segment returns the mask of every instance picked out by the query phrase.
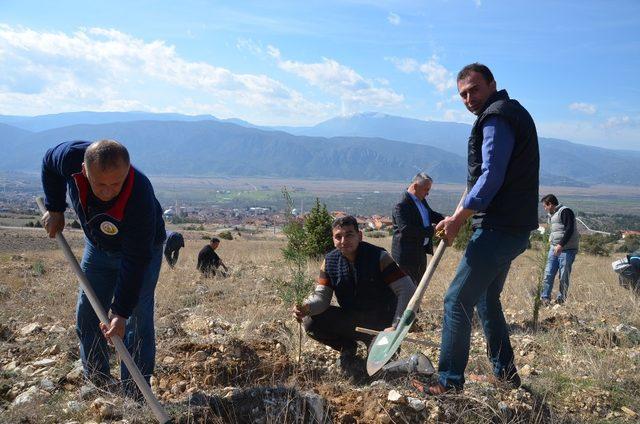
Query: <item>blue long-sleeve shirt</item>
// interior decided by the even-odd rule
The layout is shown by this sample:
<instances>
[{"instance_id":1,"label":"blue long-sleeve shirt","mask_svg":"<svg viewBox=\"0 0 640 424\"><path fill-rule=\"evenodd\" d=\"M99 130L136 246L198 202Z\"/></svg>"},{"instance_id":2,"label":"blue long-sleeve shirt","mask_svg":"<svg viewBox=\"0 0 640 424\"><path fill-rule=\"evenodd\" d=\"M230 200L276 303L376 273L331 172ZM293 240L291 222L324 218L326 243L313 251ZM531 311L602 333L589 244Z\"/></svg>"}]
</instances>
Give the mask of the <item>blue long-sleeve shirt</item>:
<instances>
[{"instance_id":1,"label":"blue long-sleeve shirt","mask_svg":"<svg viewBox=\"0 0 640 424\"><path fill-rule=\"evenodd\" d=\"M483 133L482 154L482 173L463 201L463 207L469 209L480 212L486 210L503 183L506 172L514 146L515 138L511 128L505 119L498 116L492 116L487 118L482 129Z\"/></svg>"},{"instance_id":2,"label":"blue long-sleeve shirt","mask_svg":"<svg viewBox=\"0 0 640 424\"><path fill-rule=\"evenodd\" d=\"M124 317L129 317L138 300L142 279L151 261L153 249L161 245L165 238L165 231L161 208L156 198L151 184L147 177L132 166L118 196L106 205L100 204L92 194L88 179L80 172L86 148L91 144L85 141L73 141L59 144L46 152L42 165L42 182L45 195L45 205L48 211L63 212L67 208L66 198L67 192L87 239L98 248L104 251L122 253L122 259L113 302L110 308L113 312Z\"/></svg>"}]
</instances>

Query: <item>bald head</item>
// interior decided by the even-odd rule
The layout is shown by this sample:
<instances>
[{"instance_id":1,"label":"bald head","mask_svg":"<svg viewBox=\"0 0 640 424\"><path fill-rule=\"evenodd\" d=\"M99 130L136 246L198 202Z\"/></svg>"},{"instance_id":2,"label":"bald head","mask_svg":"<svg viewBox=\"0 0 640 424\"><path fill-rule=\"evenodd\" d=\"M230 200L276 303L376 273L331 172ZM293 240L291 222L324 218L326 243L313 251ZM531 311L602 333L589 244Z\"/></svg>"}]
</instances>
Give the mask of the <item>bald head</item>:
<instances>
[{"instance_id":1,"label":"bald head","mask_svg":"<svg viewBox=\"0 0 640 424\"><path fill-rule=\"evenodd\" d=\"M129 154L125 146L114 140L105 139L92 143L86 150L84 156L84 166L93 170L103 171L122 168L128 168L130 164Z\"/></svg>"}]
</instances>

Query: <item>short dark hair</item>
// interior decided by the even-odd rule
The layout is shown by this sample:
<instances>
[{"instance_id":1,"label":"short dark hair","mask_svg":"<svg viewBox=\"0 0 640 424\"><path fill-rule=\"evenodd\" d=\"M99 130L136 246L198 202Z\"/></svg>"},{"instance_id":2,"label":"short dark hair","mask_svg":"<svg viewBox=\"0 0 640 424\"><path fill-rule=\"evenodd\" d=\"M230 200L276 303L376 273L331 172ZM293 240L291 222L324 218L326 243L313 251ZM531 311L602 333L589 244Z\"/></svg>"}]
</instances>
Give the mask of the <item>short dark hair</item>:
<instances>
[{"instance_id":1,"label":"short dark hair","mask_svg":"<svg viewBox=\"0 0 640 424\"><path fill-rule=\"evenodd\" d=\"M340 217L335 219L332 224L332 230L339 227L352 226L353 226L356 231L359 231L359 228L358 223L355 217L349 215L349 216Z\"/></svg>"},{"instance_id":2,"label":"short dark hair","mask_svg":"<svg viewBox=\"0 0 640 424\"><path fill-rule=\"evenodd\" d=\"M114 140L105 139L94 142L85 150L84 157L84 162L86 167L92 167L96 164L102 171L114 169L124 165L128 167L130 164L130 159L129 154L125 146Z\"/></svg>"},{"instance_id":3,"label":"short dark hair","mask_svg":"<svg viewBox=\"0 0 640 424\"><path fill-rule=\"evenodd\" d=\"M457 76L457 82L469 76L471 72L476 72L481 74L486 82L490 83L494 81L494 77L492 73L489 68L485 65L484 65L477 62L467 65L460 70Z\"/></svg>"},{"instance_id":4,"label":"short dark hair","mask_svg":"<svg viewBox=\"0 0 640 424\"><path fill-rule=\"evenodd\" d=\"M220 239L216 237L212 237L210 241L210 243L219 243L220 241Z\"/></svg>"},{"instance_id":5,"label":"short dark hair","mask_svg":"<svg viewBox=\"0 0 640 424\"><path fill-rule=\"evenodd\" d=\"M553 194L548 194L544 196L543 196L540 202L543 203L549 203L555 206L557 206L559 203L557 197Z\"/></svg>"}]
</instances>

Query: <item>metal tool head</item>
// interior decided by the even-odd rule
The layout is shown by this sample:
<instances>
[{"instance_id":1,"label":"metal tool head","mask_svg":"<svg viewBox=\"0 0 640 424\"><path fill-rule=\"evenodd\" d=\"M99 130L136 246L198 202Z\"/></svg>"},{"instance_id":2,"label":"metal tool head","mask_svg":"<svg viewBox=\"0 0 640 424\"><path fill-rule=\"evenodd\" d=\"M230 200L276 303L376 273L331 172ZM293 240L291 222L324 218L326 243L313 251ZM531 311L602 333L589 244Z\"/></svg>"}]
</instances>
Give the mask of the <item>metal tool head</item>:
<instances>
[{"instance_id":1,"label":"metal tool head","mask_svg":"<svg viewBox=\"0 0 640 424\"><path fill-rule=\"evenodd\" d=\"M401 345L415 319L415 313L411 310L405 310L403 315L395 330L380 332L372 344L368 355L366 367L367 373L371 376L381 369L391 358Z\"/></svg>"}]
</instances>

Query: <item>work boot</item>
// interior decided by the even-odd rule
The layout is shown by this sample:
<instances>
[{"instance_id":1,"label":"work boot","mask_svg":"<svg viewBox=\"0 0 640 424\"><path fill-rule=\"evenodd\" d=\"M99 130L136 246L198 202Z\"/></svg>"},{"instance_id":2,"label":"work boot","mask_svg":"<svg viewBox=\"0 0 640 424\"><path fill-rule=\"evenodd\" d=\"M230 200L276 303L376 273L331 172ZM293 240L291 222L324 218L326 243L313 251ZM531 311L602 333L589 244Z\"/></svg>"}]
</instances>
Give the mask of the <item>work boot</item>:
<instances>
[{"instance_id":1,"label":"work boot","mask_svg":"<svg viewBox=\"0 0 640 424\"><path fill-rule=\"evenodd\" d=\"M357 377L361 375L364 369L362 359L357 356L357 349L343 349L337 362L338 369L340 370L340 373L347 377Z\"/></svg>"}]
</instances>

